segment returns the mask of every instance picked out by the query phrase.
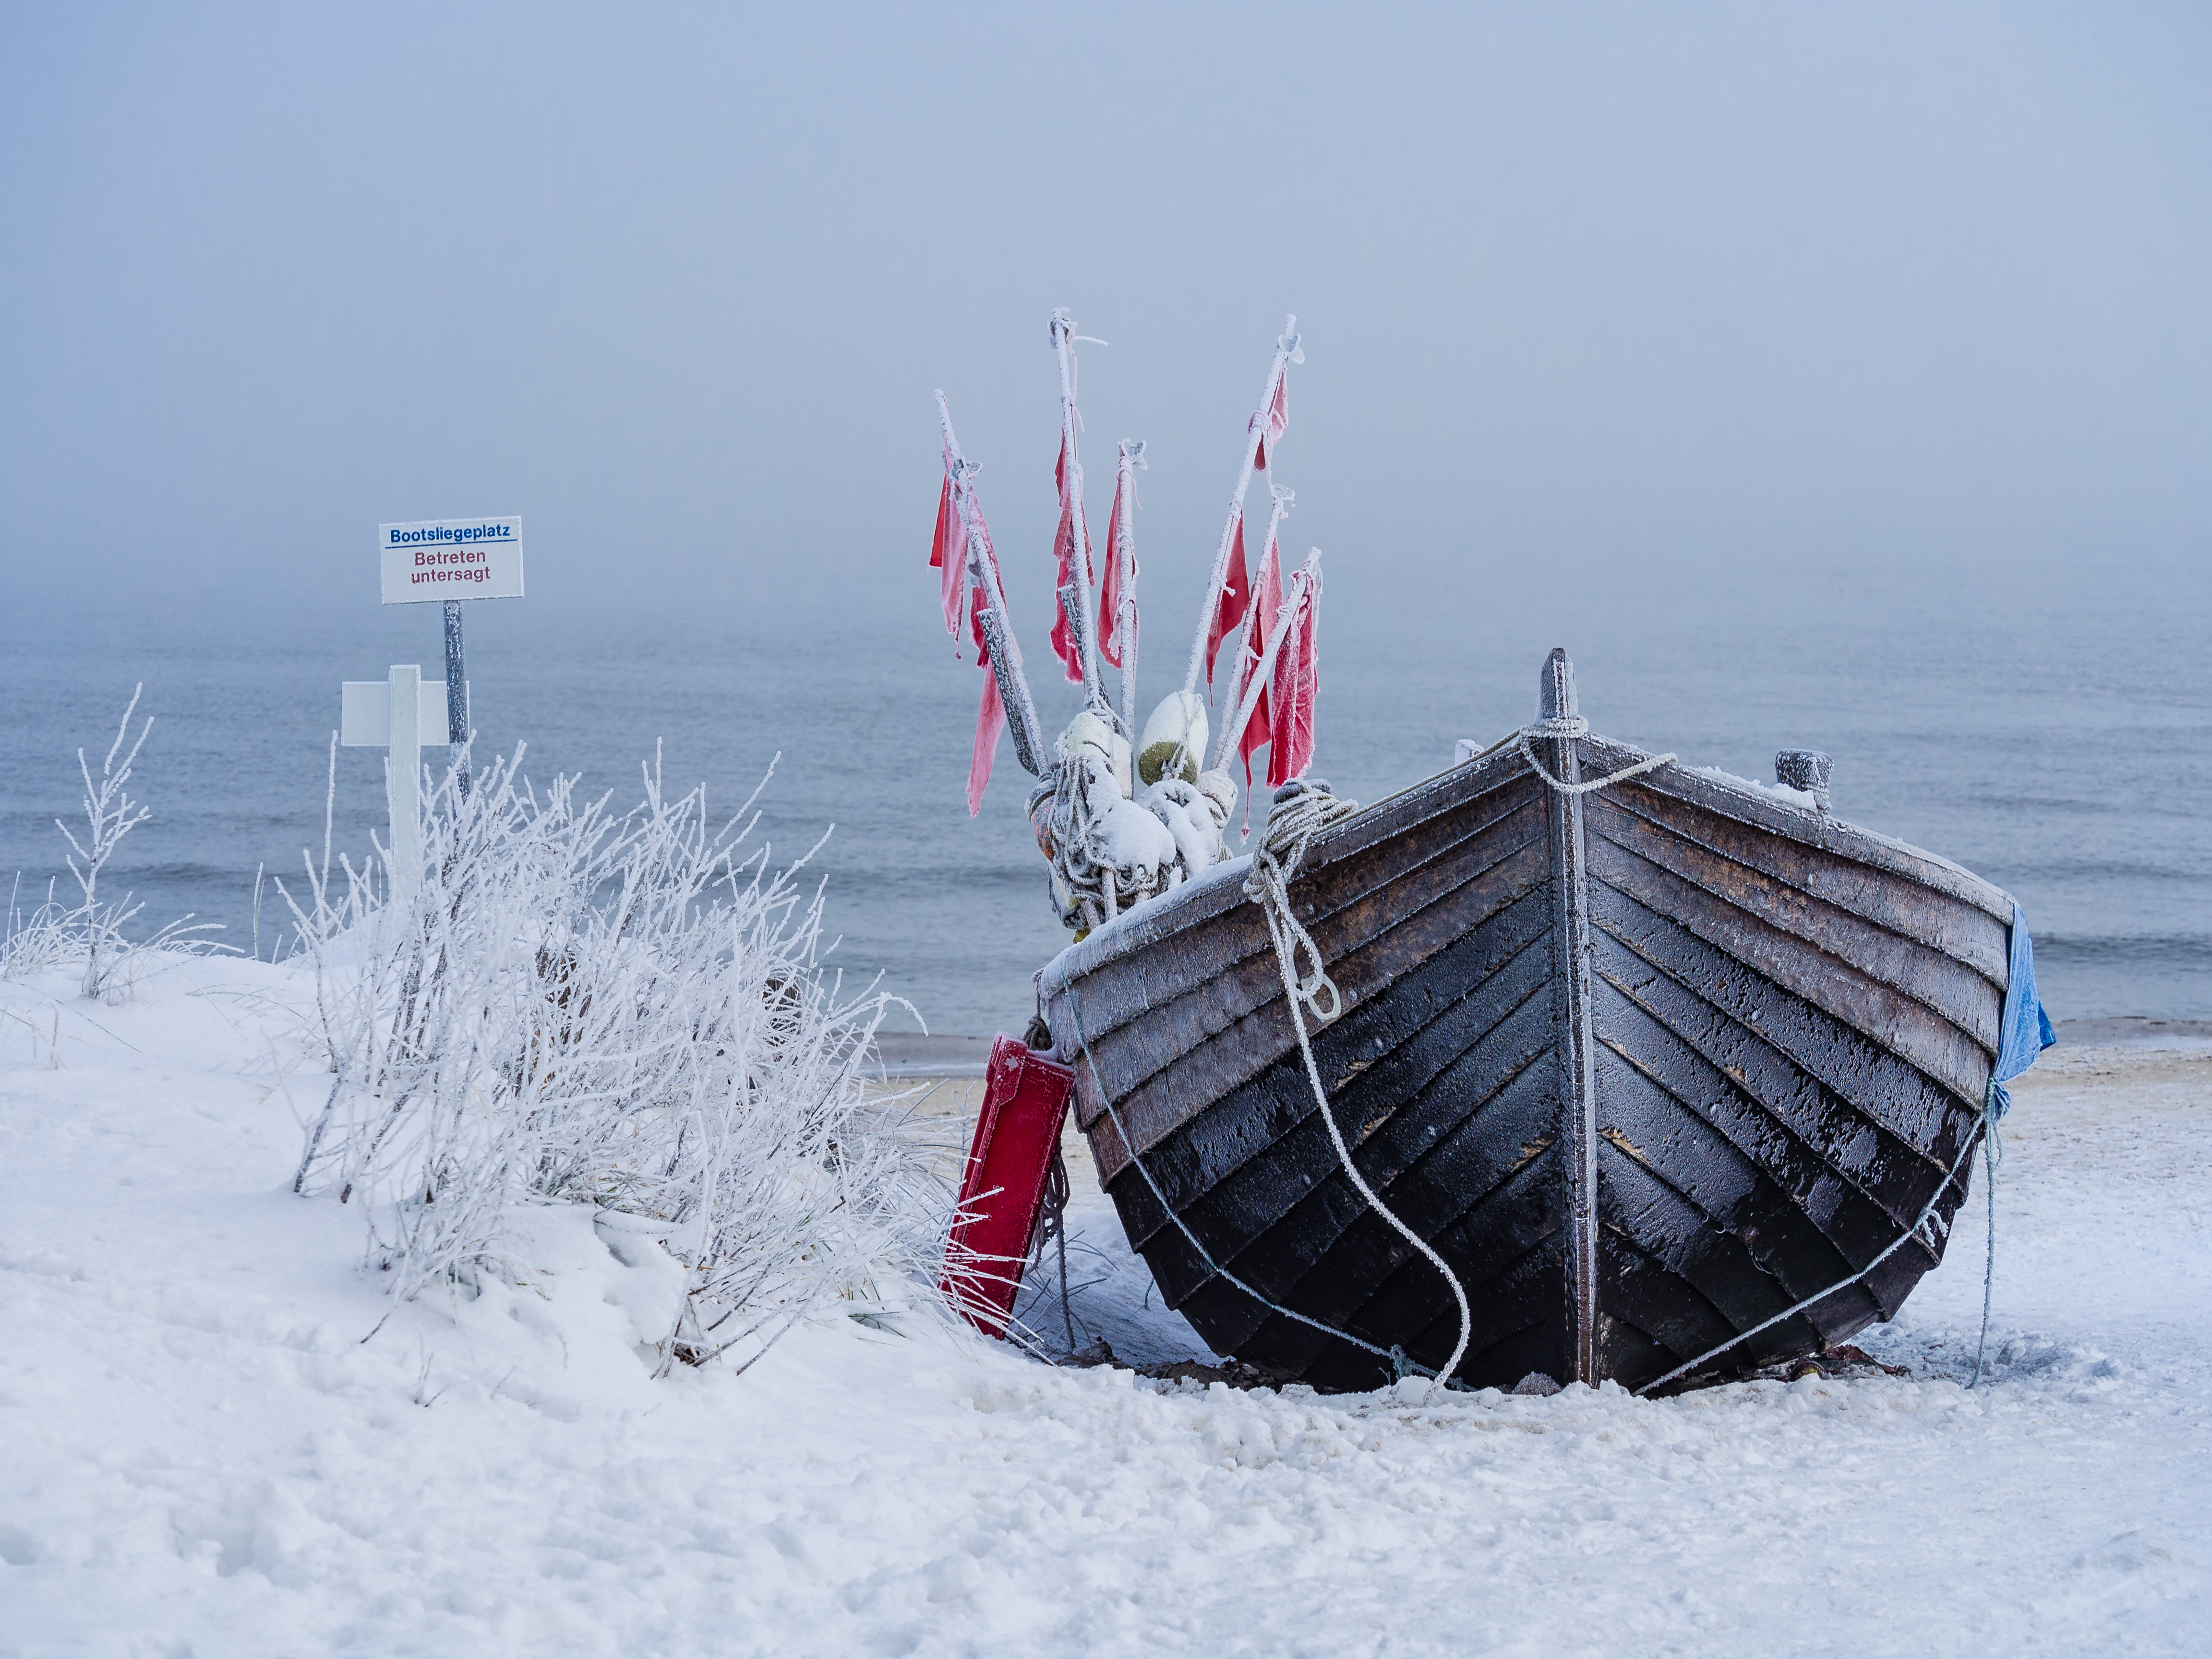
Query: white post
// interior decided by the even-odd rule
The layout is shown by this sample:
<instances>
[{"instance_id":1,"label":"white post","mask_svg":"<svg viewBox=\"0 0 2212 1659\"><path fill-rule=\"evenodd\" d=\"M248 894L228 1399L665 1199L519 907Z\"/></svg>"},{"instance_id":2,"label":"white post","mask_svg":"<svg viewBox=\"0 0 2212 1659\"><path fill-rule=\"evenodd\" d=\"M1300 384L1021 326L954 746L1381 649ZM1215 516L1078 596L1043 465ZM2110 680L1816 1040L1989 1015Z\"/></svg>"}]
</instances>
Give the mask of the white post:
<instances>
[{"instance_id":1,"label":"white post","mask_svg":"<svg viewBox=\"0 0 2212 1659\"><path fill-rule=\"evenodd\" d=\"M1077 604L1066 607L1064 592L1060 598L1079 645L1087 705L1096 712L1111 712L1101 687L1096 650L1094 626L1090 612L1092 597L1089 576L1091 561L1083 505L1083 471L1079 459L1071 344L1074 325L1066 309L1055 310L1049 321L1049 332L1057 356L1062 410L1063 453L1066 459L1075 561L1074 584L1078 591Z\"/></svg>"},{"instance_id":2,"label":"white post","mask_svg":"<svg viewBox=\"0 0 2212 1659\"><path fill-rule=\"evenodd\" d=\"M390 670L392 732L388 775L388 791L391 817L391 851L394 872L394 896L415 885L422 872L418 835L418 799L421 763L421 672L419 665L392 665Z\"/></svg>"},{"instance_id":3,"label":"white post","mask_svg":"<svg viewBox=\"0 0 2212 1659\"><path fill-rule=\"evenodd\" d=\"M1207 638L1221 596L1228 561L1258 450L1265 434L1267 418L1288 364L1304 361L1295 329L1296 314L1288 316L1252 426L1249 430L1246 448L1201 609L1184 688L1186 694L1195 693L1204 668Z\"/></svg>"},{"instance_id":4,"label":"white post","mask_svg":"<svg viewBox=\"0 0 2212 1659\"><path fill-rule=\"evenodd\" d=\"M424 683L418 665L392 665L386 681L343 683L340 743L344 745L388 748L387 803L390 815L389 848L395 890L410 884L420 870L421 850L417 831L422 749L447 744L451 738L446 683L438 679ZM466 682L460 686L461 702L465 708Z\"/></svg>"}]
</instances>

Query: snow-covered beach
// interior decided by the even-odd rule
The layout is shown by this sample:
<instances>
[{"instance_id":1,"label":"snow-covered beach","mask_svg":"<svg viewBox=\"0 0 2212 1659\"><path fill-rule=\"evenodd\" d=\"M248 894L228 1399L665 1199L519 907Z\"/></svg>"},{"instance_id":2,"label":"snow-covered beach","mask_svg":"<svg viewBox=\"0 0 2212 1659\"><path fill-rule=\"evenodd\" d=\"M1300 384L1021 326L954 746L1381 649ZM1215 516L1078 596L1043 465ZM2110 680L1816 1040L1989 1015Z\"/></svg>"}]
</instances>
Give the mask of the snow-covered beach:
<instances>
[{"instance_id":1,"label":"snow-covered beach","mask_svg":"<svg viewBox=\"0 0 2212 1659\"><path fill-rule=\"evenodd\" d=\"M1943 1265L1864 1346L1908 1372L1741 1384L1657 1402L1577 1387L1553 1396L1322 1395L1144 1380L1121 1368L1054 1369L917 1314L848 1304L796 1331L742 1376L718 1366L652 1379L641 1358L676 1290L653 1254L595 1234L586 1209L545 1206L520 1218L531 1282L393 1307L363 1261L358 1222L332 1200L290 1194L302 1115L319 1097L298 969L204 959L175 964L115 1005L83 1000L62 974L0 988L0 1655L113 1654L1591 1653L2195 1652L2212 1610L2212 1526L2197 1499L2211 1466L2212 1299L2212 1048L2062 1045L2017 1085L2001 1174L1992 1376L1966 1391L1983 1289L1979 1186ZM1079 1158L1073 1224L1079 1308L1126 1356L1167 1358L1174 1340Z\"/></svg>"}]
</instances>

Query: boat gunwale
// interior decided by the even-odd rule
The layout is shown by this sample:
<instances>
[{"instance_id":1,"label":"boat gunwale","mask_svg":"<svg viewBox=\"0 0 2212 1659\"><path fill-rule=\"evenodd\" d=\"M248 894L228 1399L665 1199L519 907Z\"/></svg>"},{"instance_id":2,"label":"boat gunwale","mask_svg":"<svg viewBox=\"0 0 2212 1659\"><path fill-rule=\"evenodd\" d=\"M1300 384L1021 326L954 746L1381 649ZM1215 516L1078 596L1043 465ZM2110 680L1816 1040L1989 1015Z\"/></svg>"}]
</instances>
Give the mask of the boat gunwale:
<instances>
[{"instance_id":1,"label":"boat gunwale","mask_svg":"<svg viewBox=\"0 0 2212 1659\"><path fill-rule=\"evenodd\" d=\"M2007 892L1939 854L1777 796L1755 782L1674 761L1639 775L1633 784L1839 859L1912 882L1976 908L2008 927L2015 904ZM1039 972L1038 990L1048 1000L1083 977L1246 902L1242 883L1252 860L1249 852L1222 862L1170 893L1146 902L1058 952ZM1307 852L1308 870L1346 856L1463 805L1485 787L1496 787L1533 771L1517 745L1498 746L1410 785L1318 832ZM1636 746L1589 733L1582 739L1596 769L1613 772L1656 758ZM1913 937L1890 923L1866 918L1905 937Z\"/></svg>"}]
</instances>

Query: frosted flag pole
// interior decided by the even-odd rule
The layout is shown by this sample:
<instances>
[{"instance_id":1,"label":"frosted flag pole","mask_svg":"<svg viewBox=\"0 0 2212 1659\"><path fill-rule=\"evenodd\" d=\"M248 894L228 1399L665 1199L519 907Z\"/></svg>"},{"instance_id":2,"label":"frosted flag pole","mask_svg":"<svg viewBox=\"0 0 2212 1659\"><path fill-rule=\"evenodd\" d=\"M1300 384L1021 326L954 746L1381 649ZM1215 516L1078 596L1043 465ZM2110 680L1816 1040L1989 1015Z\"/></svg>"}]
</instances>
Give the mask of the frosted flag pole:
<instances>
[{"instance_id":1,"label":"frosted flag pole","mask_svg":"<svg viewBox=\"0 0 2212 1659\"><path fill-rule=\"evenodd\" d=\"M1146 469L1144 441L1120 442L1116 484L1100 605L1102 653L1116 663L1121 673L1123 720L1133 737L1136 731L1135 684L1139 626L1136 592L1137 567L1133 545L1134 471Z\"/></svg>"},{"instance_id":2,"label":"frosted flag pole","mask_svg":"<svg viewBox=\"0 0 2212 1659\"><path fill-rule=\"evenodd\" d=\"M1225 735L1222 758L1216 764L1223 767L1237 733L1241 733L1256 711L1258 702L1268 686L1279 651L1303 608L1312 604L1318 582L1320 550L1310 550L1304 566L1289 578L1285 594L1263 651L1247 683L1245 695Z\"/></svg>"},{"instance_id":3,"label":"frosted flag pole","mask_svg":"<svg viewBox=\"0 0 2212 1659\"><path fill-rule=\"evenodd\" d=\"M1279 525L1294 501L1294 492L1270 483L1271 510L1268 528L1261 562L1262 570L1277 553ZM1240 708L1254 669L1249 653L1240 647L1227 703L1231 709ZM1243 726L1242 721L1224 729L1213 765L1216 769L1225 769L1235 750ZM1258 684L1264 689L1267 676L1263 671L1257 677ZM1255 619L1255 628L1264 625L1261 619Z\"/></svg>"},{"instance_id":4,"label":"frosted flag pole","mask_svg":"<svg viewBox=\"0 0 2212 1659\"><path fill-rule=\"evenodd\" d=\"M1055 648L1085 688L1087 707L1110 718L1112 711L1100 683L1096 640L1089 620L1093 574L1083 500L1083 473L1079 453L1073 343L1077 339L1103 345L1105 342L1076 335L1069 313L1064 308L1054 311L1048 325L1057 359L1060 392L1062 435L1058 482L1061 517L1055 538L1059 617L1053 634ZM1068 664L1066 652L1072 647L1076 659Z\"/></svg>"},{"instance_id":5,"label":"frosted flag pole","mask_svg":"<svg viewBox=\"0 0 2212 1659\"><path fill-rule=\"evenodd\" d=\"M1276 416L1288 365L1304 362L1299 337L1295 331L1296 315L1289 315L1270 368L1267 385L1248 431L1248 441L1201 610L1183 690L1194 695L1205 667L1210 632L1222 598L1231 549L1241 529L1244 501L1251 477L1269 439L1271 420Z\"/></svg>"},{"instance_id":6,"label":"frosted flag pole","mask_svg":"<svg viewBox=\"0 0 2212 1659\"><path fill-rule=\"evenodd\" d=\"M1035 705L1018 659L1013 654L1006 618L1006 601L994 562L984 555L990 543L973 495L972 480L977 468L963 456L955 438L945 396L941 390L936 395L955 509L961 521L970 592L980 589L988 603L975 618L1010 726L1018 761L1032 776L1044 776L1046 750Z\"/></svg>"}]
</instances>

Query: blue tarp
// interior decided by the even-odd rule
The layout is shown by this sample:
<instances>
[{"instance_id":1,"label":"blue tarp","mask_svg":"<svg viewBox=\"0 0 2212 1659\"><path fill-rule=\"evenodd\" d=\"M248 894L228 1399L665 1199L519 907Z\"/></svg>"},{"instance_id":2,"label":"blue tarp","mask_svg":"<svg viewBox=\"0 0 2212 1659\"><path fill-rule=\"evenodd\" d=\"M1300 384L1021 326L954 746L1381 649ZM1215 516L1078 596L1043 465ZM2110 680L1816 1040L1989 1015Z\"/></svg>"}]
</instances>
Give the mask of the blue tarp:
<instances>
[{"instance_id":1,"label":"blue tarp","mask_svg":"<svg viewBox=\"0 0 2212 1659\"><path fill-rule=\"evenodd\" d=\"M1993 1115L2001 1119L2010 1109L2009 1095L2002 1085L2029 1069L2043 1050L2056 1044L2054 1031L2036 992L2031 935L2022 910L2015 904L2010 933L2008 984L2002 1015L2000 1048L1992 1073L1990 1090Z\"/></svg>"}]
</instances>

